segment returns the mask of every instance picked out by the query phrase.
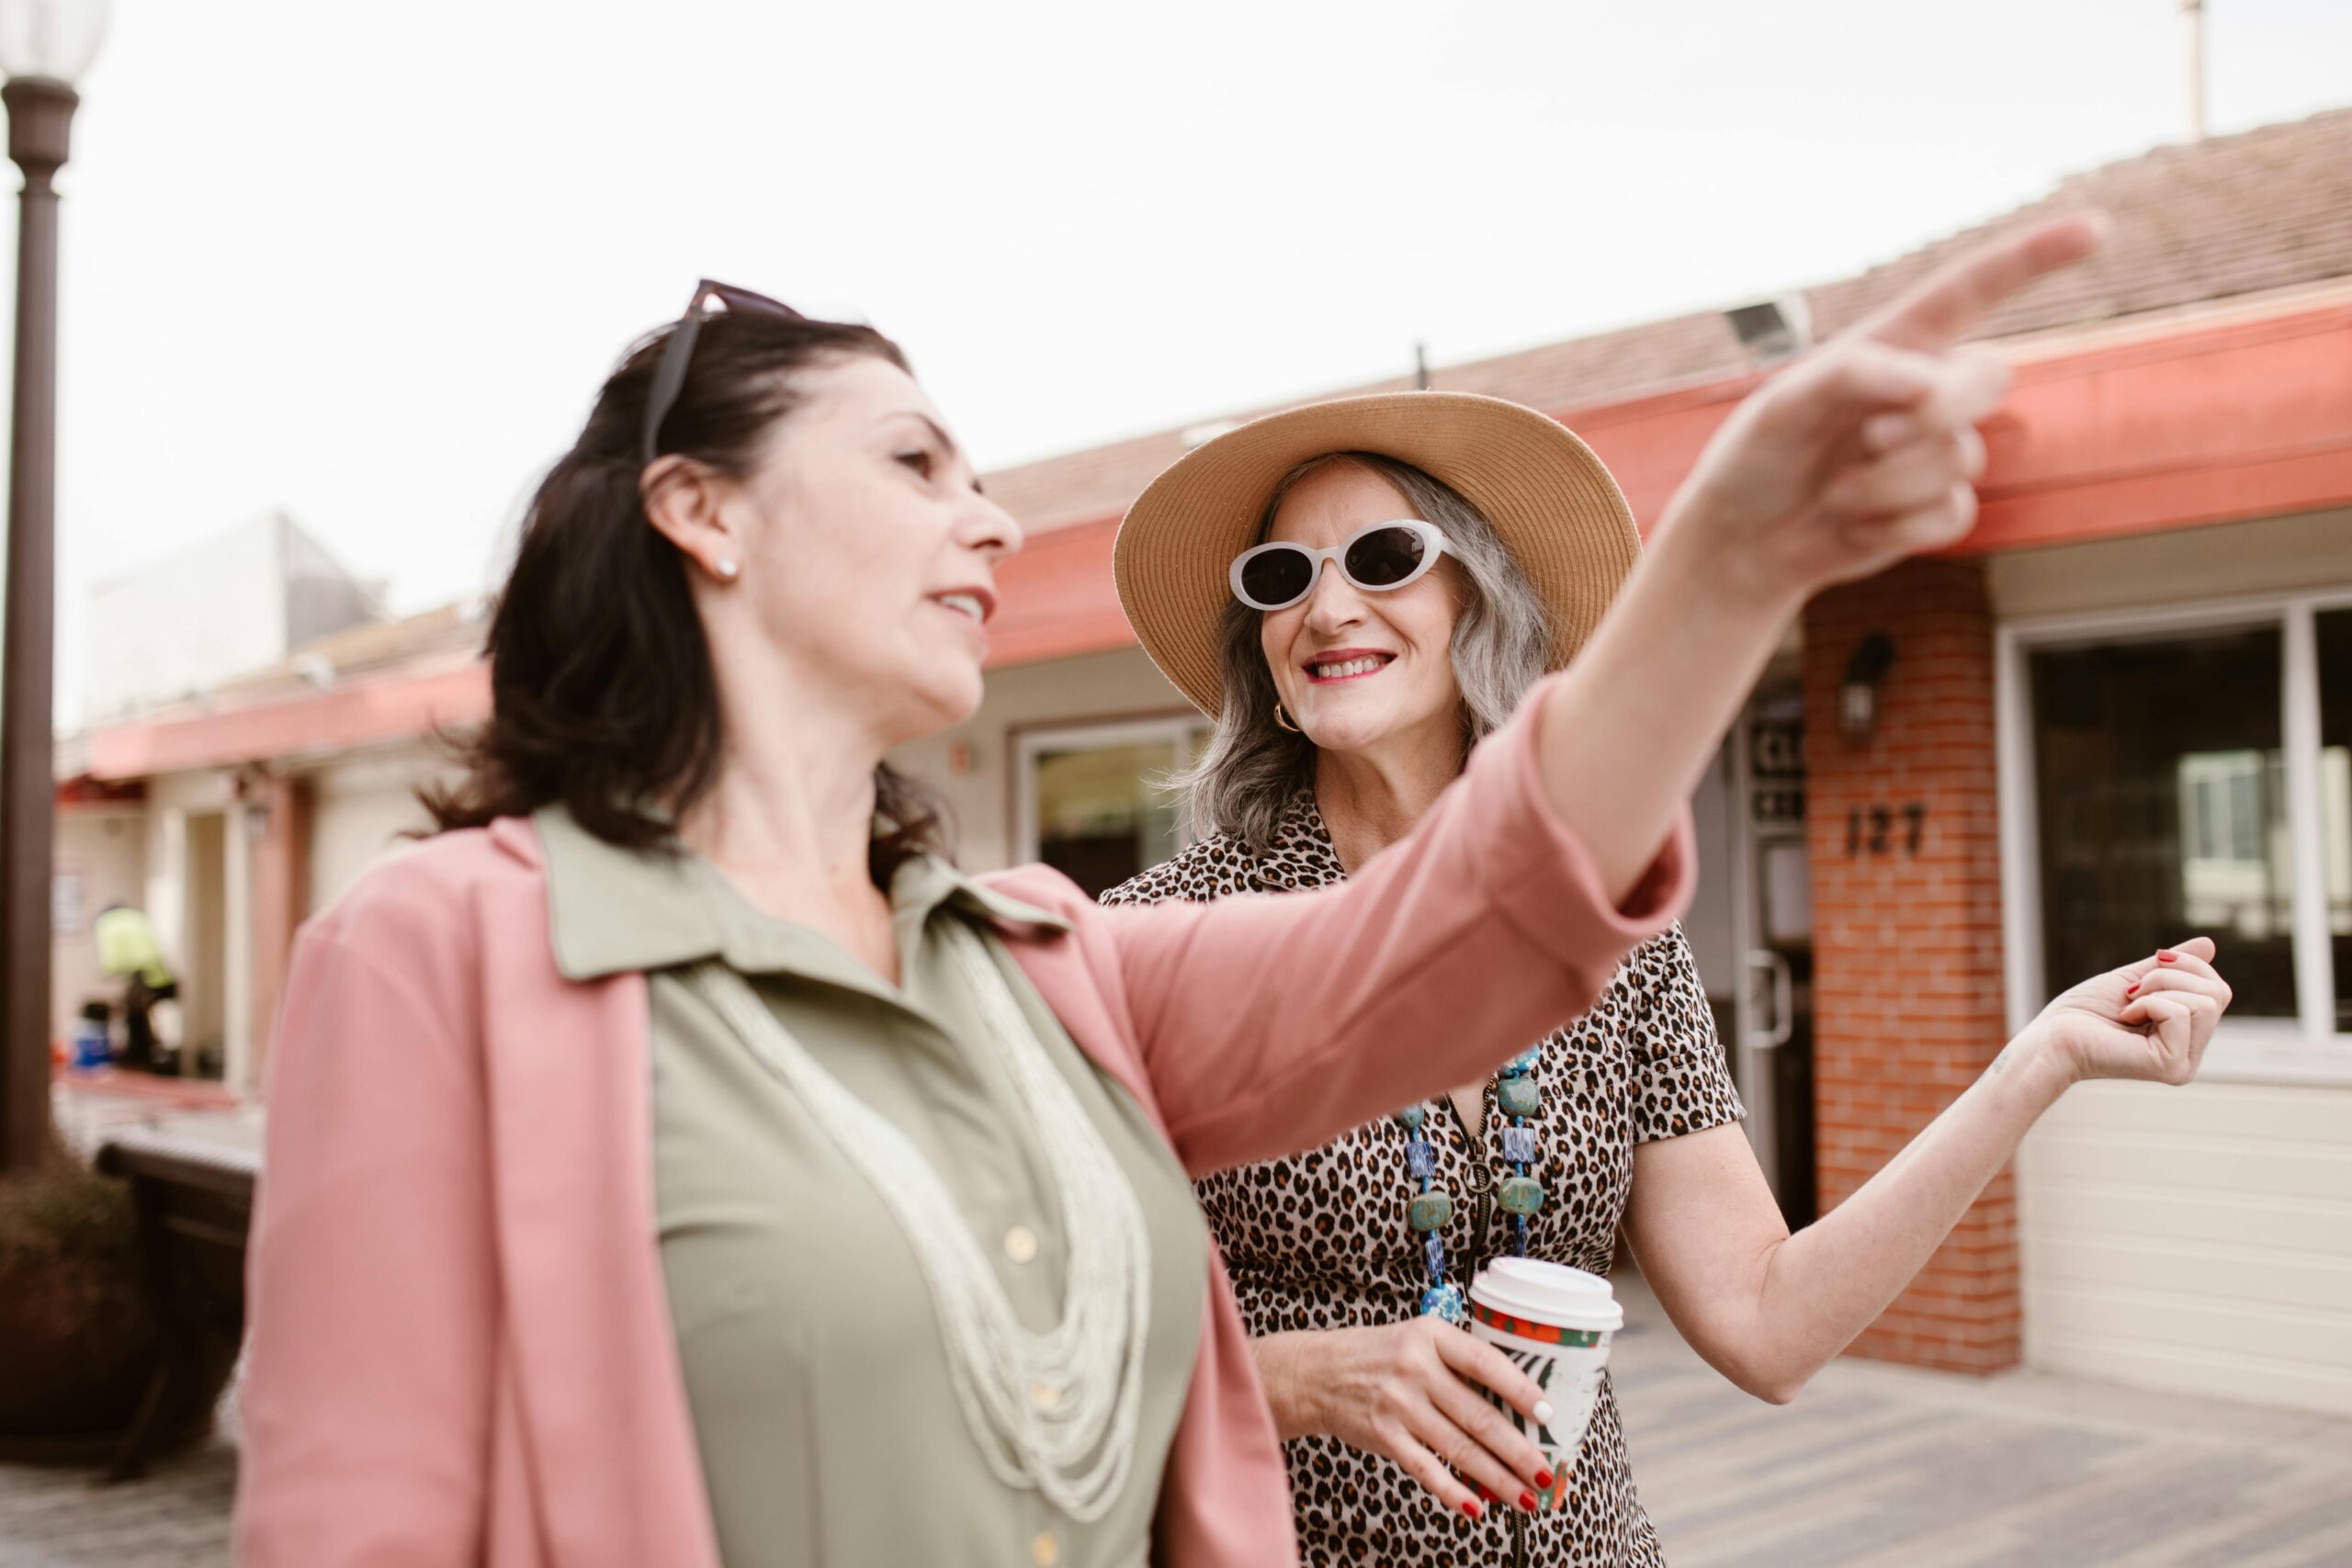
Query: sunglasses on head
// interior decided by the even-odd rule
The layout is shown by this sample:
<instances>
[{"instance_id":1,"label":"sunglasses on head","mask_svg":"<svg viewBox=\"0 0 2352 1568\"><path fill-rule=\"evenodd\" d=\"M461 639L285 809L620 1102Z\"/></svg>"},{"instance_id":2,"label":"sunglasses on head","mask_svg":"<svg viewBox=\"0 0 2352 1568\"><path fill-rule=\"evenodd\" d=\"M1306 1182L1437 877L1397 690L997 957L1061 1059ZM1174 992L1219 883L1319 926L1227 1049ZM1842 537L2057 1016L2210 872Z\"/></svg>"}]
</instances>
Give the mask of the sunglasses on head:
<instances>
[{"instance_id":1,"label":"sunglasses on head","mask_svg":"<svg viewBox=\"0 0 2352 1568\"><path fill-rule=\"evenodd\" d=\"M1442 533L1431 524L1415 519L1370 524L1333 548L1317 549L1289 542L1264 543L1242 553L1230 564L1229 583L1237 599L1260 611L1279 611L1303 601L1313 592L1325 562L1336 562L1345 581L1363 592L1387 592L1402 588L1424 576L1449 547Z\"/></svg>"},{"instance_id":2,"label":"sunglasses on head","mask_svg":"<svg viewBox=\"0 0 2352 1568\"><path fill-rule=\"evenodd\" d=\"M805 321L803 313L764 295L706 278L699 280L690 302L664 345L649 396L643 434L644 461L650 463L658 455L661 428L679 397L703 323L714 301L724 310L757 313L789 321Z\"/></svg>"}]
</instances>

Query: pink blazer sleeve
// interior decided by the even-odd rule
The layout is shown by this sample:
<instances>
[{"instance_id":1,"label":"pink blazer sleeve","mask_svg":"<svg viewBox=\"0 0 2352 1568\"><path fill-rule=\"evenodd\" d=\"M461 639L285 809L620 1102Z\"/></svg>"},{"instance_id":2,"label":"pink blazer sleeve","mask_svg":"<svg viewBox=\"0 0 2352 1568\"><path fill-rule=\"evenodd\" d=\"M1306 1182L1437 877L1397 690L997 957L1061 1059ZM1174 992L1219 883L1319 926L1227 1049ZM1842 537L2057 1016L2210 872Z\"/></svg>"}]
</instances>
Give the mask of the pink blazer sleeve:
<instances>
[{"instance_id":1,"label":"pink blazer sleeve","mask_svg":"<svg viewBox=\"0 0 2352 1568\"><path fill-rule=\"evenodd\" d=\"M481 1561L491 1427L495 1287L485 1113L473 1028L452 1000L475 994L458 941L429 931L430 913L382 886L398 876L364 885L300 939L288 980L271 1068L271 1116L250 1260L251 1359L244 1386L235 1557L243 1568L458 1568Z\"/></svg>"},{"instance_id":2,"label":"pink blazer sleeve","mask_svg":"<svg viewBox=\"0 0 2352 1568\"><path fill-rule=\"evenodd\" d=\"M1687 812L1645 878L1621 908L1610 905L1586 849L1554 816L1540 784L1533 720L1549 683L1532 693L1516 718L1476 749L1465 771L1414 831L1336 888L1101 911L1112 927L1138 1045L1177 1152L1194 1175L1318 1145L1360 1123L1484 1073L1595 1002L1628 951L1665 931L1688 903L1695 872Z\"/></svg>"}]
</instances>

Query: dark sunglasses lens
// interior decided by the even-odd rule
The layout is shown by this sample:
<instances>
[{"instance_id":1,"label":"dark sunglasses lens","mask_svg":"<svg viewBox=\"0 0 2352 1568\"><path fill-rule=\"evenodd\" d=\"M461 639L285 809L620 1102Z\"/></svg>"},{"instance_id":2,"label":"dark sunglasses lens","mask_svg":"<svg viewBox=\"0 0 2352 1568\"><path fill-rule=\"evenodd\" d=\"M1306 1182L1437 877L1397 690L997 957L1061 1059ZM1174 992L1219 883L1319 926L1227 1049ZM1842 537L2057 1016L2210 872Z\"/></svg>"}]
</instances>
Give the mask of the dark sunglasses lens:
<instances>
[{"instance_id":1,"label":"dark sunglasses lens","mask_svg":"<svg viewBox=\"0 0 2352 1568\"><path fill-rule=\"evenodd\" d=\"M1400 527L1382 527L1363 536L1350 546L1343 559L1350 578L1367 589L1391 587L1407 580L1420 567L1425 552L1424 541L1417 532Z\"/></svg>"},{"instance_id":2,"label":"dark sunglasses lens","mask_svg":"<svg viewBox=\"0 0 2352 1568\"><path fill-rule=\"evenodd\" d=\"M1261 605L1283 605L1302 596L1309 587L1313 563L1304 552L1295 548L1267 550L1250 558L1241 570L1241 583L1250 602Z\"/></svg>"}]
</instances>

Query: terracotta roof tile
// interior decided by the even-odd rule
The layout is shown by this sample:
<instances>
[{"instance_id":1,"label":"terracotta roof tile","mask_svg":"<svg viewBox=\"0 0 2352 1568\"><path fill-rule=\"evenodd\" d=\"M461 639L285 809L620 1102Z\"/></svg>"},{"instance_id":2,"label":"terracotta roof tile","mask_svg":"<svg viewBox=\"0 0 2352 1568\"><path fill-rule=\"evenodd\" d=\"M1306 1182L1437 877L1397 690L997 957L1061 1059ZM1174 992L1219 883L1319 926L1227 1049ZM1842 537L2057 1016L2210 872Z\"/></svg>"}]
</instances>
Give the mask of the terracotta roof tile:
<instances>
[{"instance_id":1,"label":"terracotta roof tile","mask_svg":"<svg viewBox=\"0 0 2352 1568\"><path fill-rule=\"evenodd\" d=\"M1985 320L1977 337L2005 337L2352 276L2352 108L2191 145L2168 146L2064 181L2046 198L1855 276L1806 289L1817 336L1838 332L1988 231L2023 220L2098 207L2116 223L2109 243L2095 260L2018 297ZM1692 380L1727 376L1753 367L1721 313L1709 310L1432 371L1432 387L1495 395L1555 412L1616 401ZM1187 449L1182 430L1165 431L990 473L989 491L1034 530L1121 513L1148 481ZM1400 378L1341 389L1326 396L1401 389L1410 383Z\"/></svg>"}]
</instances>

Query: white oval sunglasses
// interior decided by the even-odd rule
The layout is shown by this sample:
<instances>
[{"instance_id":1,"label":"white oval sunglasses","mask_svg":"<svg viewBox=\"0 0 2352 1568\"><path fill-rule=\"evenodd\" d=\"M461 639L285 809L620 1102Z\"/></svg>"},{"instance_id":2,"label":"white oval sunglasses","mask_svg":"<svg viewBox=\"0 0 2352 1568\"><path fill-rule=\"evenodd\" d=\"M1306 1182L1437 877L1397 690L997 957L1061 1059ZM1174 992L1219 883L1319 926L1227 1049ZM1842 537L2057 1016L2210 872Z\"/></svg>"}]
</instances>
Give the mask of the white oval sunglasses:
<instances>
[{"instance_id":1,"label":"white oval sunglasses","mask_svg":"<svg viewBox=\"0 0 2352 1568\"><path fill-rule=\"evenodd\" d=\"M1278 611L1297 604L1312 593L1326 562L1335 562L1346 581L1360 591L1384 592L1404 588L1426 574L1451 547L1436 525L1414 519L1369 524L1332 548L1319 549L1284 541L1261 544L1243 552L1231 562L1228 576L1232 592L1243 604L1261 611Z\"/></svg>"}]
</instances>

